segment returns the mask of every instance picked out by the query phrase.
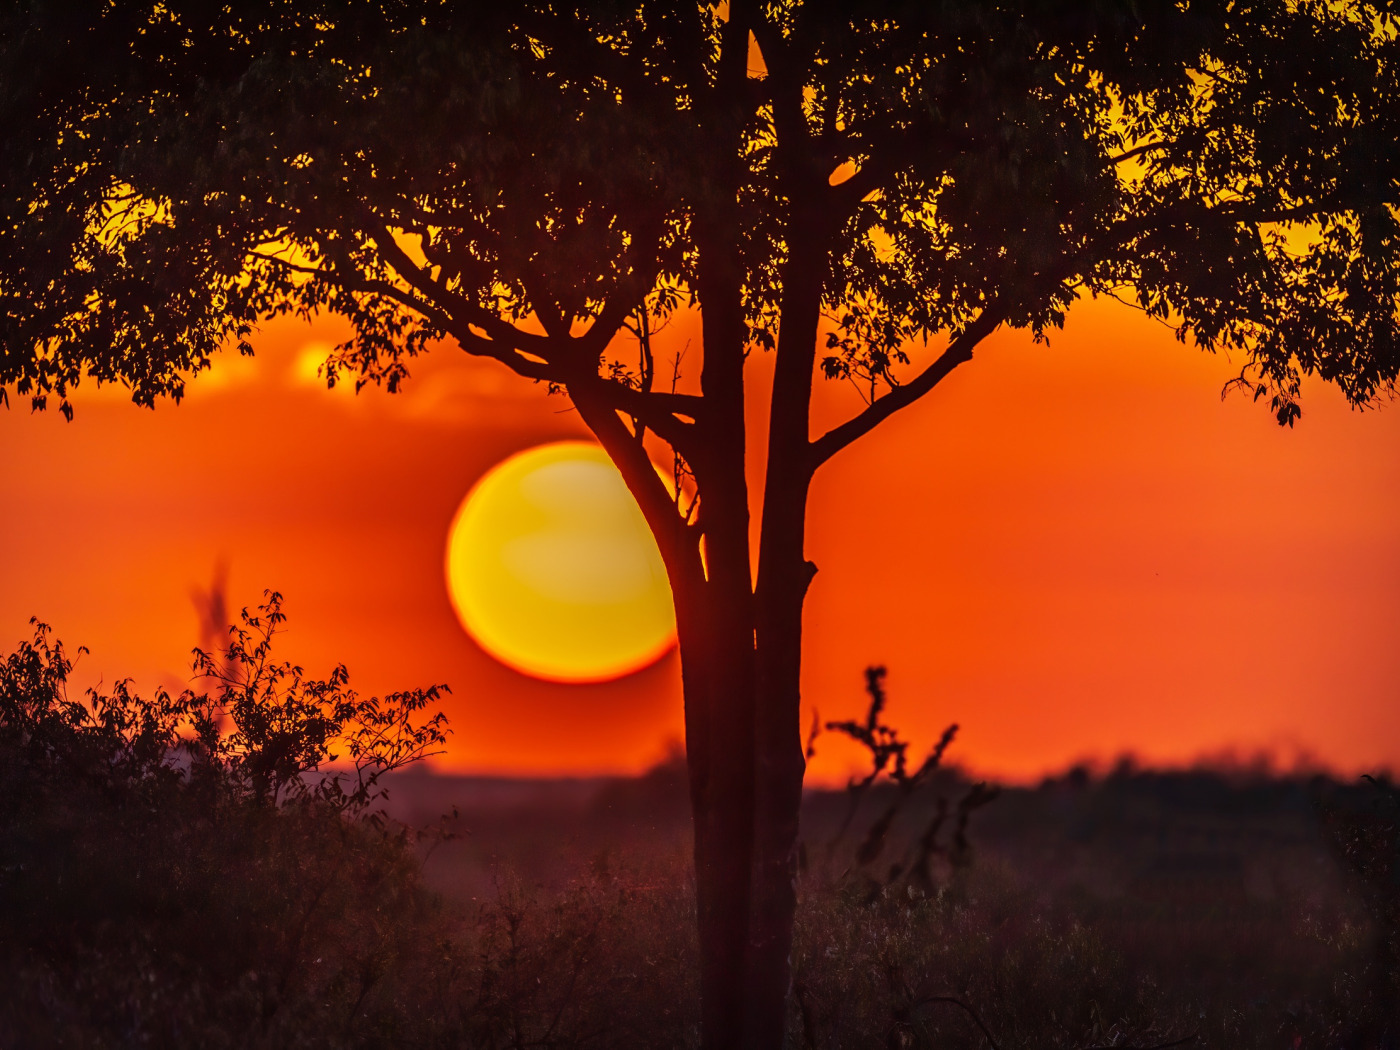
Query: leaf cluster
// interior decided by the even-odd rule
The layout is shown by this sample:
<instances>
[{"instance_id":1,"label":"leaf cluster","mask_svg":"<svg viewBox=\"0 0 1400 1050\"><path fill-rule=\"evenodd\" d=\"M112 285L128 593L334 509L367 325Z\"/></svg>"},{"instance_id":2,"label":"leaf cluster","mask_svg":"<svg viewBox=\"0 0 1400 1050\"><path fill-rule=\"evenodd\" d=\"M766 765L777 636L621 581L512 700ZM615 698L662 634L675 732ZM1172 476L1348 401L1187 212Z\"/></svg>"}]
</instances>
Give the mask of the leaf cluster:
<instances>
[{"instance_id":1,"label":"leaf cluster","mask_svg":"<svg viewBox=\"0 0 1400 1050\"><path fill-rule=\"evenodd\" d=\"M262 805L311 800L337 811L363 811L388 793L380 783L382 776L435 753L446 740L447 718L441 711L424 714L448 689L442 685L364 698L350 688L346 666L337 665L326 680L307 679L303 667L271 659L272 638L285 619L281 595L271 591L255 613L242 612L243 625L230 628L230 642L218 659L202 650L195 650L194 672L216 686L216 695L191 697L189 712L193 736L187 743L195 773L212 767L224 785ZM331 769L313 778L324 766Z\"/></svg>"},{"instance_id":2,"label":"leaf cluster","mask_svg":"<svg viewBox=\"0 0 1400 1050\"><path fill-rule=\"evenodd\" d=\"M175 696L158 688L149 700L132 691L130 680L118 681L109 693L90 687L81 701L68 698L67 683L74 664L60 642L51 639L49 626L34 620L34 639L23 643L0 664L0 748L35 790L64 790L63 784L76 780L107 796L156 799L187 790L214 803L271 807L289 803L311 804L339 813L381 819L372 808L388 795L380 778L436 752L449 732L443 712L425 712L447 689L443 685L364 699L350 688L343 664L324 680L307 679L301 667L272 660L271 639L285 619L280 595L271 591L254 613L246 609L220 658L195 649L195 672L216 684L214 695L187 690Z\"/></svg>"}]
</instances>

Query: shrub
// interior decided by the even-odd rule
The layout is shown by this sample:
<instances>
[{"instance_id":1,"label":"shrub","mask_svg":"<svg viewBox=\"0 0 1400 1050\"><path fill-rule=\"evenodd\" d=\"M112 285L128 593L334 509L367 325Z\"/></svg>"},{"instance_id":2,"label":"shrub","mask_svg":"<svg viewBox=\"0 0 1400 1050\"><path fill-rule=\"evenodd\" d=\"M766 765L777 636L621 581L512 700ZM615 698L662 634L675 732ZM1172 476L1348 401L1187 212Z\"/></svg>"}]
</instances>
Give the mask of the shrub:
<instances>
[{"instance_id":1,"label":"shrub","mask_svg":"<svg viewBox=\"0 0 1400 1050\"><path fill-rule=\"evenodd\" d=\"M422 715L439 688L362 699L351 690L343 666L324 681L307 680L300 668L271 660L271 641L283 619L280 596L272 592L253 615L246 611L219 660L197 650L196 667L215 683L216 693L140 696L125 681L76 701L66 695L72 661L44 624L0 665L0 959L8 984L0 1009L0 1044L20 1046L376 1046L415 1015L402 1000L415 991L407 972L423 963L440 921L438 904L419 886L417 864L405 830L392 831L377 808L384 774L422 757L445 738L443 715Z\"/></svg>"},{"instance_id":2,"label":"shrub","mask_svg":"<svg viewBox=\"0 0 1400 1050\"><path fill-rule=\"evenodd\" d=\"M1364 776L1361 783L1348 789L1317 790L1316 803L1330 844L1354 880L1374 926L1373 948L1362 1027L1364 1033L1380 1042L1400 1042L1400 791L1384 777Z\"/></svg>"}]
</instances>

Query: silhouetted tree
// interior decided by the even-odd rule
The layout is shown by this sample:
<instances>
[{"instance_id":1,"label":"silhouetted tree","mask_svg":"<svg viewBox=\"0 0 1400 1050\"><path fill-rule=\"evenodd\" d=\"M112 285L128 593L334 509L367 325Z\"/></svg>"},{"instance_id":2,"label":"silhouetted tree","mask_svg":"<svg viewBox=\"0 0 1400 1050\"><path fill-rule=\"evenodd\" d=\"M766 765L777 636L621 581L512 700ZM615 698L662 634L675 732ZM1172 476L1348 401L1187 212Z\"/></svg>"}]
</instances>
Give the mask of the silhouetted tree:
<instances>
[{"instance_id":1,"label":"silhouetted tree","mask_svg":"<svg viewBox=\"0 0 1400 1050\"><path fill-rule=\"evenodd\" d=\"M355 327L333 362L342 374L397 387L412 356L444 340L564 392L619 467L658 540L676 601L695 832L705 1045L774 1047L781 1041L793 906L794 845L804 764L798 711L802 604L816 568L804 558L805 503L814 473L834 455L933 388L1002 325L1044 334L1080 295L1125 295L1205 348L1229 347L1244 363L1240 381L1291 425L1302 376L1320 374L1363 405L1396 378L1400 116L1395 17L1383 1L1225 0L700 3L665 0L554 5L538 0L452 5L416 0L126 4L16 2L0 18L0 139L4 140L0 238L0 381L41 406L87 377L126 382L138 404L181 394L185 378L230 342L246 353L253 323L279 313L338 313ZM755 576L746 475L745 366L754 349L776 354ZM653 323L686 303L704 316L699 392L676 391L650 352ZM869 395L866 408L814 438L808 408L816 375L856 379ZM669 444L686 483L677 497L652 469L646 440Z\"/></svg>"}]
</instances>

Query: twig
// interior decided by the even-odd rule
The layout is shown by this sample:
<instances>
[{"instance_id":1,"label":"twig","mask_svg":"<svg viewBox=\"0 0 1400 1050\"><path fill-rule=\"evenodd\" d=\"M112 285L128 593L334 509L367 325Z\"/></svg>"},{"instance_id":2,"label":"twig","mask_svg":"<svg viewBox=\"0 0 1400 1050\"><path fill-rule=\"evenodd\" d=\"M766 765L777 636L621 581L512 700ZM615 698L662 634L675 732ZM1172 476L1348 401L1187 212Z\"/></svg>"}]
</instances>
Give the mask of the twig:
<instances>
[{"instance_id":1,"label":"twig","mask_svg":"<svg viewBox=\"0 0 1400 1050\"><path fill-rule=\"evenodd\" d=\"M1171 1041L1144 1047L1136 1047L1131 1045L1115 1046L1106 1044L1082 1048L1082 1050L1168 1050L1197 1040L1199 1031L1194 1031L1187 1036Z\"/></svg>"},{"instance_id":2,"label":"twig","mask_svg":"<svg viewBox=\"0 0 1400 1050\"><path fill-rule=\"evenodd\" d=\"M985 1037L992 1050L1001 1050L1000 1046L978 1014L971 1006L959 998L943 995L921 997L916 1005L939 1003L951 1004L960 1008L970 1016Z\"/></svg>"}]
</instances>

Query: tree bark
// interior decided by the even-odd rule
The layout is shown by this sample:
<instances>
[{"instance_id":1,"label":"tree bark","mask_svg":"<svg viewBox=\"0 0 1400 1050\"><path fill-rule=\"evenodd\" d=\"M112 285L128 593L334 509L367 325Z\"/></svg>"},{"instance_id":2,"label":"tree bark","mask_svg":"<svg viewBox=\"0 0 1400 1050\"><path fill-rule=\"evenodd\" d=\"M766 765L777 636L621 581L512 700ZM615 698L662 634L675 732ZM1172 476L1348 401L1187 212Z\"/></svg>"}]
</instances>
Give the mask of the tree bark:
<instances>
[{"instance_id":1,"label":"tree bark","mask_svg":"<svg viewBox=\"0 0 1400 1050\"><path fill-rule=\"evenodd\" d=\"M752 836L753 751L742 744L752 726L753 671L752 644L745 646L726 627L723 603L703 600L678 613L686 716L687 750L694 829L694 849L700 958L702 1044L707 1050L743 1046L745 987Z\"/></svg>"},{"instance_id":2,"label":"tree bark","mask_svg":"<svg viewBox=\"0 0 1400 1050\"><path fill-rule=\"evenodd\" d=\"M791 985L791 950L796 903L796 852L805 763L800 736L798 661L800 638L801 600L799 596L791 626L772 625L762 634L757 650L758 680L755 738L755 772L754 846L751 863L750 931L747 967L748 997L746 1026L749 1046L771 1050L782 1046L785 1032L787 996Z\"/></svg>"},{"instance_id":3,"label":"tree bark","mask_svg":"<svg viewBox=\"0 0 1400 1050\"><path fill-rule=\"evenodd\" d=\"M793 864L803 773L796 709L797 679L774 681L775 660L765 660L742 611L710 591L695 601L677 600L694 830L698 930L700 935L702 1045L708 1050L776 1050L783 1043L795 898ZM792 707L791 746L773 755L764 740L773 733L758 730L755 712L771 707L778 693ZM787 648L796 653L800 636Z\"/></svg>"}]
</instances>

